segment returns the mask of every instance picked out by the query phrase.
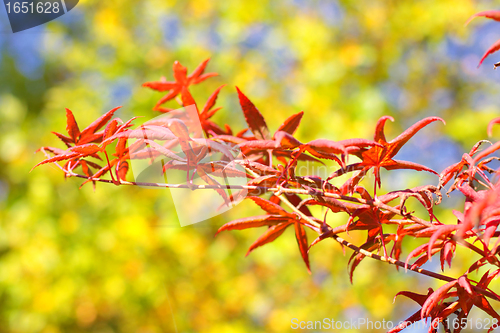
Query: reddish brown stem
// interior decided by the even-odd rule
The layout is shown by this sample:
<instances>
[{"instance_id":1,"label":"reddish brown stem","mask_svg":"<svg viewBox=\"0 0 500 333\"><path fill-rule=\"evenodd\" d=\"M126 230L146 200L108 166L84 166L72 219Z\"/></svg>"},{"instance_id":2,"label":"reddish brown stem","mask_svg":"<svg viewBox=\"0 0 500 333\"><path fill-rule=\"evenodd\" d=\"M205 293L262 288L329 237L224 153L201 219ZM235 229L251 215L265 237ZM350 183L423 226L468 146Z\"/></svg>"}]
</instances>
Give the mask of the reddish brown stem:
<instances>
[{"instance_id":1,"label":"reddish brown stem","mask_svg":"<svg viewBox=\"0 0 500 333\"><path fill-rule=\"evenodd\" d=\"M139 182L131 182L119 180L117 185L131 185L172 188L199 189L237 189L258 190L272 192L279 195L281 199L291 207L295 212L300 214L313 225L317 225L317 223L304 215L284 197L280 193L287 193L311 195L311 191L303 189L275 188L245 185L194 185L190 186L186 184L170 184ZM403 262L390 257L386 257L375 254L360 248L352 244L335 234L331 234L330 237L339 243L351 249L356 252L376 260L389 263L415 272L433 278L448 282L456 280L455 278L440 274L417 267L409 267ZM331 197L336 199L348 201L361 204L365 204L387 210L401 216L400 210L380 202L347 196L326 192L315 192L314 195L319 196ZM68 176L71 176L106 183L115 183L115 181L98 178L89 177L64 170ZM417 223L429 227L436 226L434 224L409 214L403 216ZM497 301L500 300L495 294L476 286L472 286L475 291ZM456 241L482 255L484 255L483 251L462 239L456 239Z\"/></svg>"}]
</instances>

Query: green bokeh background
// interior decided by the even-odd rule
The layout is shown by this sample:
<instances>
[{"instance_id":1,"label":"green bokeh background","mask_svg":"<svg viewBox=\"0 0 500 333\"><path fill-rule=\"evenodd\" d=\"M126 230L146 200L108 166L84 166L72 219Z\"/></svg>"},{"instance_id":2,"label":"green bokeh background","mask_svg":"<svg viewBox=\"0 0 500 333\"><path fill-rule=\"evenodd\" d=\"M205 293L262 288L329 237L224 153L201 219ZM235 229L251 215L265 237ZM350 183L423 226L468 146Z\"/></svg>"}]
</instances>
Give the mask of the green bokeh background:
<instances>
[{"instance_id":1,"label":"green bokeh background","mask_svg":"<svg viewBox=\"0 0 500 333\"><path fill-rule=\"evenodd\" d=\"M29 170L44 157L33 152L42 145L64 148L49 131L65 131L65 107L72 109L82 129L109 108L124 105L118 114L123 120L135 116L154 117L152 107L162 95L141 87L142 82L157 80L163 75L172 80L171 65L177 59L191 70L207 57L211 58L208 69L221 75L191 89L200 104L221 84L226 84L217 103L225 108L215 117L239 130L245 127L234 88L237 84L262 111L272 131L288 116L304 109L305 117L296 137L304 141L323 137L337 140L355 137L371 138L376 120L387 113L397 120L386 127L390 139L415 121L434 114L447 120L447 126L435 124L423 131L399 154L401 158L428 165L438 171L461 158L461 154L486 135L486 123L498 114L499 73L492 70L494 55L479 69L475 68L482 54L500 35L500 23L476 21L464 28L465 20L478 10L500 8L500 2L463 0L381 1L362 0L322 1L212 1L132 0L108 1L87 0L59 19L42 26L12 35L3 8L0 12L0 332L218 332L292 332L290 319L310 320L363 318L398 321L417 309L409 300L392 301L396 291L411 290L424 293L429 285L438 286L436 282L399 272L381 263L364 260L350 285L346 268L348 256L333 242L323 242L311 251L312 275L308 274L300 258L292 232L245 258L246 249L262 230L228 233L212 238L218 227L229 220L260 212L248 201L210 221L180 228L169 192L164 191L99 184L95 192L90 185L79 189L80 179L64 179L60 171L49 165ZM437 184L436 177L404 172L384 175L388 189L419 185L423 181ZM464 267L459 263L446 274L460 275ZM352 240L361 241L363 235L352 234ZM453 196L448 208L458 204ZM451 218L450 212L442 212L444 219Z\"/></svg>"}]
</instances>

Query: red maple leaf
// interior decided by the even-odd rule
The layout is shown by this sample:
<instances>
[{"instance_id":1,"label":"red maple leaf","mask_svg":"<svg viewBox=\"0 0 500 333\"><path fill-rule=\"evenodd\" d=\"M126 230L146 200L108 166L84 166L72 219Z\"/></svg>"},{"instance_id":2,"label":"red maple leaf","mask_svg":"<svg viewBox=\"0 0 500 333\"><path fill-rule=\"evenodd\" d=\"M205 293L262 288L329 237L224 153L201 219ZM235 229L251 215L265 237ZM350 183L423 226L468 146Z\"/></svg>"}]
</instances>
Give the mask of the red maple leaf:
<instances>
[{"instance_id":1,"label":"red maple leaf","mask_svg":"<svg viewBox=\"0 0 500 333\"><path fill-rule=\"evenodd\" d=\"M104 168L95 163L84 158L91 157L102 160L98 153L105 152L104 146L107 144L103 141L107 139L116 132L124 131L131 126L131 122L134 118L119 127L117 123L122 121L117 118L110 121L114 114L121 106L112 109L87 126L84 130L80 131L79 127L71 110L66 109L67 124L66 129L69 136L54 132L53 133L69 148L65 151L57 148L49 147L43 147L39 150L46 154L47 159L37 164L35 167L43 164L61 161L66 161L63 170L72 171L81 166L83 173L88 177L100 177L112 168L109 162ZM124 162L120 167L120 173L117 166L117 173L123 180L128 169L128 163ZM98 131L108 123L109 123L104 130ZM98 170L94 175L92 168ZM56 155L50 157L49 153ZM103 143L99 146L95 143Z\"/></svg>"},{"instance_id":2,"label":"red maple leaf","mask_svg":"<svg viewBox=\"0 0 500 333\"><path fill-rule=\"evenodd\" d=\"M187 89L190 85L199 83L211 77L219 75L216 73L204 73L207 64L210 59L206 59L189 75L187 75L187 68L183 66L177 61L174 62L173 69L175 81L168 81L164 78L158 81L147 82L142 85L161 92L168 91L168 94L161 98L152 110L167 112L170 110L161 107L162 104L174 98L180 93L181 93L183 88Z\"/></svg>"},{"instance_id":3,"label":"red maple leaf","mask_svg":"<svg viewBox=\"0 0 500 333\"><path fill-rule=\"evenodd\" d=\"M199 120L201 125L203 129L207 135L231 135L232 133L230 128L226 123L224 130L218 125L210 119L214 114L222 108L220 107L214 108L218 95L220 91L225 85L223 85L218 88L215 91L208 99L201 111L199 111L198 107L196 102L186 87L183 87L181 93L182 99L182 103L184 107L191 105L194 105L198 114Z\"/></svg>"},{"instance_id":4,"label":"red maple leaf","mask_svg":"<svg viewBox=\"0 0 500 333\"><path fill-rule=\"evenodd\" d=\"M225 224L218 230L217 234L226 230L240 230L257 227L265 226L269 227L266 232L257 239L250 247L246 255L247 255L255 249L276 240L288 227L293 225L295 229L295 234L301 255L307 267L309 273L311 273L310 269L308 253L308 244L306 232L304 226L308 223L296 214L292 213L285 210L277 204L271 201L259 197L249 196L252 200L268 213L269 215L257 216L235 220ZM309 215L311 215L307 208L303 207Z\"/></svg>"},{"instance_id":5,"label":"red maple leaf","mask_svg":"<svg viewBox=\"0 0 500 333\"><path fill-rule=\"evenodd\" d=\"M93 122L87 127L83 130L81 132L77 123L71 110L66 108L67 125L66 129L69 136L64 135L56 132L51 132L54 134L62 141L66 144L69 149L73 145L81 145L91 143L100 143L103 138L103 132L96 132L100 129L113 117L114 112L118 110L121 106L114 108Z\"/></svg>"},{"instance_id":6,"label":"red maple leaf","mask_svg":"<svg viewBox=\"0 0 500 333\"><path fill-rule=\"evenodd\" d=\"M348 171L359 170L359 174L364 175L373 167L376 183L380 189L381 184L380 177L380 168L385 168L386 170L403 169L411 169L419 171L426 171L437 174L434 170L419 164L407 161L395 160L394 157L405 144L421 129L431 123L438 120L444 122L440 117L428 117L414 124L394 139L388 142L385 137L384 130L385 121L389 120L394 121L393 117L385 116L378 120L374 137L374 141L383 146L374 146L369 149L362 149L350 153L357 156L363 161L348 166L343 170L338 171L329 178L337 177ZM356 185L355 183L361 178L355 180L351 186Z\"/></svg>"}]
</instances>

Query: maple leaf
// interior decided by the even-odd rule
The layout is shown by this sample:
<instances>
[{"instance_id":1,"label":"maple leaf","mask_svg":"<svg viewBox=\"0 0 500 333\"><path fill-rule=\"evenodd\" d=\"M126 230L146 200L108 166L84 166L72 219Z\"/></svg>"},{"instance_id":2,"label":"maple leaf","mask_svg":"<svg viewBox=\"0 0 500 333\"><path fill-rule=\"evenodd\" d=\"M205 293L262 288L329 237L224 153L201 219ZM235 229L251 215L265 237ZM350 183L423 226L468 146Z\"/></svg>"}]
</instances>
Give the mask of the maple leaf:
<instances>
[{"instance_id":1,"label":"maple leaf","mask_svg":"<svg viewBox=\"0 0 500 333\"><path fill-rule=\"evenodd\" d=\"M399 292L395 295L394 300L395 300L397 296L401 295L409 298L416 302L421 306L423 305L430 295L434 292L432 288L428 288L428 295L423 295L407 291L403 291ZM399 332L403 330L412 324L421 320L421 310L419 310L413 314L397 326L387 332L390 333L394 333Z\"/></svg>"},{"instance_id":2,"label":"maple leaf","mask_svg":"<svg viewBox=\"0 0 500 333\"><path fill-rule=\"evenodd\" d=\"M257 248L276 240L288 227L293 225L295 229L295 234L301 255L309 273L311 273L308 255L308 244L306 232L304 226L308 224L296 214L288 212L274 202L255 196L249 196L248 198L254 201L262 209L270 215L258 216L235 220L225 224L217 231L216 235L222 231L229 230L241 230L254 227L269 226L268 230L253 243L248 250L247 255Z\"/></svg>"},{"instance_id":3,"label":"maple leaf","mask_svg":"<svg viewBox=\"0 0 500 333\"><path fill-rule=\"evenodd\" d=\"M84 159L86 157L93 157L99 159L98 152L103 152L104 149L95 144L89 143L68 148L66 151L57 148L47 147L42 147L36 151L42 151L48 157L43 161L38 163L30 170L32 170L41 165L51 163L62 161L67 161L63 167L64 172L71 172L78 167L81 167L84 174L89 178L93 176L92 168L99 170L101 167L95 163ZM55 154L55 156L50 156L47 152Z\"/></svg>"},{"instance_id":4,"label":"maple leaf","mask_svg":"<svg viewBox=\"0 0 500 333\"><path fill-rule=\"evenodd\" d=\"M219 135L229 135L233 133L230 128L226 123L224 130L218 125L210 119L215 113L221 109L221 107L213 108L216 102L218 95L220 91L225 85L223 85L218 88L215 91L208 99L202 110L200 112L196 102L186 87L183 87L181 93L183 105L185 107L190 105L194 105L198 114L198 117L201 125L206 134L214 136Z\"/></svg>"},{"instance_id":5,"label":"maple leaf","mask_svg":"<svg viewBox=\"0 0 500 333\"><path fill-rule=\"evenodd\" d=\"M279 127L272 137L265 120L262 114L246 95L244 95L238 87L236 87L241 107L250 130L254 134L254 138L247 138L247 140L252 139L259 142L266 142L271 145L272 145L273 140L280 141L276 136L280 132L286 133L293 135L297 129L305 112L302 111L287 118ZM245 130L241 132L243 134L248 130ZM264 145L262 149L267 149Z\"/></svg>"},{"instance_id":6,"label":"maple leaf","mask_svg":"<svg viewBox=\"0 0 500 333\"><path fill-rule=\"evenodd\" d=\"M139 140L133 144L129 147L127 147L127 137L120 137L116 145L115 151L113 154L116 158L113 159L103 167L98 170L93 176L94 178L98 178L103 176L112 170L113 167L115 167L115 172L119 180L126 180L126 176L128 172L129 168L129 162L126 160L137 158L136 152L140 150L145 147L145 140ZM154 152L150 152L141 158L151 158L155 157ZM88 180L81 185L82 186L89 182L91 180ZM119 128L127 128L126 124Z\"/></svg>"},{"instance_id":7,"label":"maple leaf","mask_svg":"<svg viewBox=\"0 0 500 333\"><path fill-rule=\"evenodd\" d=\"M374 137L374 141L379 144L374 146L369 149L364 149L351 153L361 159L361 162L347 166L346 170L359 170L361 175L366 174L370 169L374 168L375 182L381 188L380 172L380 168L385 168L386 170L405 169L411 169L419 171L426 171L437 174L435 171L425 166L406 161L394 160L393 158L406 143L421 129L431 123L438 120L444 122L440 117L428 117L414 124L394 139L388 142L385 137L384 130L384 126L387 120L395 121L391 116L384 116L378 120ZM330 175L330 179L342 174L343 170Z\"/></svg>"},{"instance_id":8,"label":"maple leaf","mask_svg":"<svg viewBox=\"0 0 500 333\"><path fill-rule=\"evenodd\" d=\"M455 287L460 283L456 280L447 283L434 291L430 287L427 295L421 295L409 292L401 292L396 295L402 295L408 297L418 303L422 307L420 311L420 321L430 317L431 319L431 331L436 332L437 324L442 321L451 314L457 310L460 306L459 302L444 302L444 300L457 294L455 293L449 293L449 290ZM413 322L417 321L415 317L413 315L406 321Z\"/></svg>"},{"instance_id":9,"label":"maple leaf","mask_svg":"<svg viewBox=\"0 0 500 333\"><path fill-rule=\"evenodd\" d=\"M32 168L32 170L37 167L44 164L49 163L66 160L76 160L80 158L90 156L101 159L95 154L104 150L96 144L83 144L85 145L74 146L60 153L39 163ZM46 149L46 147L42 147L40 150ZM77 166L73 164L72 169Z\"/></svg>"},{"instance_id":10,"label":"maple leaf","mask_svg":"<svg viewBox=\"0 0 500 333\"><path fill-rule=\"evenodd\" d=\"M459 189L469 194L468 203L465 213L465 217L463 222L458 229L457 236L463 237L468 231L476 227L482 227L480 231L482 234L482 241L486 247L488 247L490 240L494 235L500 223L500 183L497 183L492 190L475 192L468 184L463 184Z\"/></svg>"},{"instance_id":11,"label":"maple leaf","mask_svg":"<svg viewBox=\"0 0 500 333\"><path fill-rule=\"evenodd\" d=\"M412 197L417 199L422 206L427 210L431 221L431 223L434 217L433 208L434 204L438 204L442 201L442 196L439 190L439 188L432 185L427 185L415 187L410 189L393 191L378 197L379 200L385 203L393 200L399 198L400 202L399 209L400 207L401 216L406 216L406 209L405 204L408 199ZM433 194L437 196L436 202L434 202Z\"/></svg>"},{"instance_id":12,"label":"maple leaf","mask_svg":"<svg viewBox=\"0 0 500 333\"><path fill-rule=\"evenodd\" d=\"M384 234L383 233L383 224L386 224L394 217L395 213L380 210L377 206L366 205L359 205L357 209L352 213L347 222L348 226L347 230L368 230L368 234L366 243L370 243L375 242L376 235L380 236L380 243L377 243L377 248L381 246L384 251L384 256L387 257L387 253ZM356 192L360 193L363 198L368 201L373 201L373 199L366 189L359 187L354 188ZM389 196L377 198L380 202L385 203L392 201L395 197Z\"/></svg>"},{"instance_id":13,"label":"maple leaf","mask_svg":"<svg viewBox=\"0 0 500 333\"><path fill-rule=\"evenodd\" d=\"M439 188L443 188L452 178L456 178L453 184L450 188L447 193L448 194L461 186L465 182L469 182L475 180L481 183L481 180L476 178L476 174L479 174L483 180L488 184L485 186L493 186L484 172L486 171L491 172L493 171L486 165L495 158L479 161L486 156L497 150L500 146L496 147L493 145L478 154L478 150L482 143L490 141L485 140L481 140L473 146L469 153L464 153L460 162L454 163L441 172L439 176L440 180L439 184ZM466 167L468 168L464 171L461 171Z\"/></svg>"},{"instance_id":14,"label":"maple leaf","mask_svg":"<svg viewBox=\"0 0 500 333\"><path fill-rule=\"evenodd\" d=\"M151 119L136 129L128 130L123 126L110 132L110 136L103 142L107 144L116 139L138 139L130 150L117 148L117 159L111 161L109 166L100 170L100 175L105 174L111 167L116 165L116 174L125 175L128 169L127 159L140 159L149 158L153 162L155 158L162 156L170 160L163 165L163 172L169 169L173 169L186 171L186 181L189 186L193 185L193 180L196 173L205 182L210 185L221 186L212 176L229 177L246 177L245 173L231 167L227 164L234 159L230 148L223 144L208 139L190 138L190 130L183 120L176 118ZM201 162L209 152L220 152L227 161L205 163ZM222 187L214 190L219 193L227 204L228 197ZM209 104L214 105L216 94L210 99ZM180 152L173 150L176 146L180 147ZM113 129L116 125L109 124ZM204 110L210 110L210 105ZM165 141L161 144L155 141Z\"/></svg>"},{"instance_id":15,"label":"maple leaf","mask_svg":"<svg viewBox=\"0 0 500 333\"><path fill-rule=\"evenodd\" d=\"M118 127L118 123L122 121L118 118L111 120L114 114L121 106L112 109L93 122L83 130L80 130L77 122L71 110L66 109L67 124L66 129L69 136L54 132L53 133L69 148L65 151L49 147L42 147L42 151L48 151L56 155L52 157L47 155L47 159L37 164L36 167L42 164L63 161L67 161L63 167L64 170L71 172L80 166L84 174L88 177L99 177L103 175L112 168L108 159L108 163L104 168L95 163L83 158L90 157L102 159L97 153L105 153L107 159L107 154L105 151L105 146L117 138L114 134L124 131L131 126L131 122L137 118L133 118L124 124ZM128 170L128 163L124 161L119 167L120 178L123 180ZM103 131L97 132L107 124L108 124ZM95 169L98 171L94 174L91 168ZM94 143L101 143L100 147ZM89 182L85 181L82 186ZM95 180L93 182L95 188Z\"/></svg>"},{"instance_id":16,"label":"maple leaf","mask_svg":"<svg viewBox=\"0 0 500 333\"><path fill-rule=\"evenodd\" d=\"M250 100L242 93L238 87L236 87L238 93L240 104L244 114L246 122L249 126L249 128L258 140L265 140L270 138L269 130L263 116L260 112Z\"/></svg>"},{"instance_id":17,"label":"maple leaf","mask_svg":"<svg viewBox=\"0 0 500 333\"><path fill-rule=\"evenodd\" d=\"M115 172L119 179L126 180L126 175L129 169L129 164L128 160L141 159L149 159L151 163L158 157L163 156L183 161L186 161L165 147L151 140L154 138L160 140L165 140L169 139L171 143L176 143L176 136L167 128L159 126L144 124L137 129L133 130L127 130L129 124L134 118L123 125L119 127L116 131L110 131L110 137L105 140L101 145L106 145L117 139L118 141L113 156L117 157L113 159L101 169L93 176L97 178L103 176L115 167ZM127 143L130 138L139 139L127 147ZM89 181L82 184L83 185Z\"/></svg>"},{"instance_id":18,"label":"maple leaf","mask_svg":"<svg viewBox=\"0 0 500 333\"><path fill-rule=\"evenodd\" d=\"M276 134L277 133L281 131L284 132L288 133L292 135L296 132L304 114L303 110L301 112L294 114L288 118L279 126L277 130L273 136L273 140L275 138Z\"/></svg>"},{"instance_id":19,"label":"maple leaf","mask_svg":"<svg viewBox=\"0 0 500 333\"><path fill-rule=\"evenodd\" d=\"M207 64L210 59L206 59L189 75L187 75L187 68L181 65L179 61L175 61L173 67L173 73L175 81L166 81L163 77L160 81L148 82L144 83L142 87L147 87L160 92L168 91L168 94L163 97L158 101L153 110L168 112L169 110L161 107L161 105L174 98L180 93L181 93L183 88L187 89L190 85L197 84L211 77L217 76L217 73L204 73Z\"/></svg>"},{"instance_id":20,"label":"maple leaf","mask_svg":"<svg viewBox=\"0 0 500 333\"><path fill-rule=\"evenodd\" d=\"M66 144L69 149L73 145L81 145L91 143L100 143L103 138L103 132L95 133L100 129L113 117L113 115L121 106L114 108L103 115L93 122L87 127L83 130L81 132L77 123L71 110L66 108L67 125L66 129L69 136L64 135L56 132L51 132L54 134L62 141Z\"/></svg>"},{"instance_id":21,"label":"maple leaf","mask_svg":"<svg viewBox=\"0 0 500 333\"><path fill-rule=\"evenodd\" d=\"M458 319L466 318L473 306L476 306L494 318L500 319L500 317L493 309L484 296L475 292L472 287L471 282L466 275L462 276L443 285L434 292L430 287L427 295L421 295L410 292L400 292L395 296L403 295L415 301L421 306L421 310L416 313L406 320L406 325L419 320L415 314L420 314L419 319L422 320L431 317L431 327L430 332L437 332L437 325L441 323L445 324L444 320L454 313L458 314ZM492 278L498 274L498 271L490 275L487 271L477 286L481 288L486 288ZM399 332L404 326L399 326L389 332ZM459 297L457 300L445 302L446 299ZM456 291L451 291L451 289L456 289ZM461 327L457 329L460 331Z\"/></svg>"},{"instance_id":22,"label":"maple leaf","mask_svg":"<svg viewBox=\"0 0 500 333\"><path fill-rule=\"evenodd\" d=\"M360 149L376 145L383 146L371 140L359 139L355 139L336 141L321 139L314 140L307 143L302 143L298 140L289 132L278 130L273 136L274 140L253 140L243 142L237 145L245 156L255 154L263 159L263 163L265 163L265 157L271 154L275 156L286 165L281 176L286 178L287 173L296 165L297 161L312 161L322 163L319 159L328 159L336 161L339 165L344 166L344 157L351 151ZM292 116L280 127L287 130L296 131L292 126L289 130L288 125L292 123L298 124L296 118L302 114L297 114ZM342 160L337 156L342 155ZM290 162L283 158L289 158ZM309 153L313 156L304 153Z\"/></svg>"},{"instance_id":23,"label":"maple leaf","mask_svg":"<svg viewBox=\"0 0 500 333\"><path fill-rule=\"evenodd\" d=\"M170 159L168 162L163 165L163 173L169 169L173 169L186 171L186 184L192 188L194 188L193 181L196 174L207 184L221 187L214 189L223 199L225 203L229 204L228 197L224 189L212 176L233 177L246 177L246 174L229 166L233 158L229 147L223 144L208 139L194 138L190 137L189 129L182 120L175 118L152 122L144 125L144 129L149 130L148 135L154 137L158 134L162 140L168 141L162 145L150 139L143 133L143 142L150 146L154 150L160 154ZM201 161L212 151L219 152L228 160L206 163ZM141 129L121 133L120 136L135 135L140 138L141 134ZM182 151L178 152L172 150L174 146L179 146ZM157 126L161 124L167 127ZM181 152L185 157L180 156ZM162 129L160 132L156 128Z\"/></svg>"},{"instance_id":24,"label":"maple leaf","mask_svg":"<svg viewBox=\"0 0 500 333\"><path fill-rule=\"evenodd\" d=\"M292 136L297 129L301 121L303 115L302 111L287 118L284 122L272 136L263 116L254 104L241 91L238 87L236 87L238 94L241 107L250 130L254 136L250 137L243 136L247 131L246 129L238 134L244 141L237 140L238 146L245 156L255 155L257 159L261 159L263 164L270 164L271 155L275 156L286 165L287 163L285 158L291 159L293 165L297 160L321 162L301 151L293 157L291 149L298 147L303 144ZM344 147L340 145L336 145L333 141L327 140L316 140L318 145L317 149L320 150L323 148L327 150L344 151ZM330 152L323 154L317 151L316 155L326 158L334 159L340 162L337 157ZM308 151L316 152L313 146L314 142L307 146Z\"/></svg>"},{"instance_id":25,"label":"maple leaf","mask_svg":"<svg viewBox=\"0 0 500 333\"><path fill-rule=\"evenodd\" d=\"M293 135L297 129L303 116L303 111L295 114L286 119L276 132L271 136L267 125L263 116L253 103L243 94L239 88L236 88L238 93L241 107L250 130L254 136L252 137L243 137L246 141L237 141L239 147L244 156L250 159L258 160L262 163L271 164L271 156L274 156L286 166L277 182L279 182L291 172L293 173L293 169L298 161L312 161L322 163L319 159L328 159L336 161L339 165L344 166L344 157L350 152L354 152L364 148L376 145L383 146L375 142L369 140L359 139L344 140L336 142L331 140L321 139L314 140L304 144L297 140ZM341 161L337 155L343 156Z\"/></svg>"}]
</instances>

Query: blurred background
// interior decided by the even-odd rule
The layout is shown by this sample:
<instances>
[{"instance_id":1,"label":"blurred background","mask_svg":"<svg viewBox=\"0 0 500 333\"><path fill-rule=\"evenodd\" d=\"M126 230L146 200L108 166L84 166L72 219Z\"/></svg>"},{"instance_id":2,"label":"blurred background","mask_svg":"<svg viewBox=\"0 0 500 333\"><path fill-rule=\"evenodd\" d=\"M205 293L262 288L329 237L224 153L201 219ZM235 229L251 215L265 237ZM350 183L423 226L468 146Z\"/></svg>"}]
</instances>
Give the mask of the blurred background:
<instances>
[{"instance_id":1,"label":"blurred background","mask_svg":"<svg viewBox=\"0 0 500 333\"><path fill-rule=\"evenodd\" d=\"M217 104L224 107L215 118L237 130L245 127L234 86L240 87L260 109L273 132L289 114L306 111L297 136L302 142L322 137L337 140L355 137L372 138L376 120L383 115L392 115L396 122L387 124L388 140L416 121L430 115L443 117L448 125L434 124L417 135L397 156L440 170L455 162L479 140L485 138L487 121L499 115L499 74L492 66L500 57L494 54L477 70L477 64L484 51L500 37L500 23L477 19L465 28L466 19L477 11L500 8L500 1L444 0L399 1L343 0L210 1L134 0L107 1L85 0L66 15L44 25L12 35L4 8L0 13L0 332L144 332L291 332L291 319L310 320L363 318L400 321L419 308L408 299L392 299L400 289L424 293L429 285L436 287L440 284L368 259L361 263L350 286L346 267L350 252L327 240L311 250L312 276L307 273L291 231L245 258L246 249L263 230L232 231L213 238L218 227L232 219L262 213L249 201L211 220L181 229L168 191L98 184L96 191L76 178L65 180L61 172L49 164L29 172L44 156L33 152L41 146L64 147L50 131L65 132L65 107L73 111L81 129L114 106L124 105L118 114L123 120L134 116L155 117L152 107L163 94L140 87L143 82L172 77L172 63L177 59L191 71L204 59L211 57L207 70L221 74L191 89L200 104L220 85L225 84ZM387 190L427 183L437 185L437 177L416 172L382 173ZM458 277L465 268L458 262L444 273ZM442 207L462 207L453 195ZM450 212L439 212L443 222L453 222ZM438 270L437 259L428 267Z\"/></svg>"}]
</instances>

